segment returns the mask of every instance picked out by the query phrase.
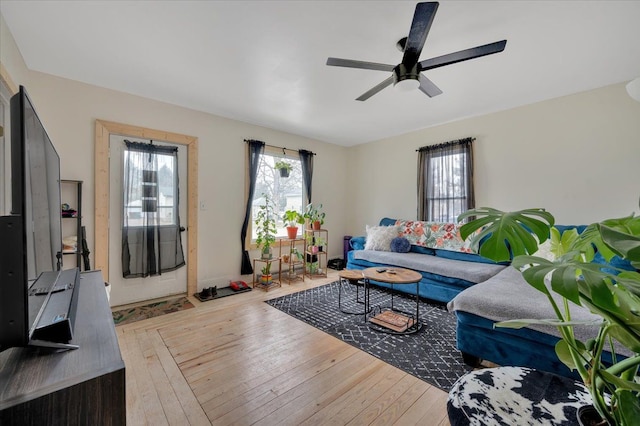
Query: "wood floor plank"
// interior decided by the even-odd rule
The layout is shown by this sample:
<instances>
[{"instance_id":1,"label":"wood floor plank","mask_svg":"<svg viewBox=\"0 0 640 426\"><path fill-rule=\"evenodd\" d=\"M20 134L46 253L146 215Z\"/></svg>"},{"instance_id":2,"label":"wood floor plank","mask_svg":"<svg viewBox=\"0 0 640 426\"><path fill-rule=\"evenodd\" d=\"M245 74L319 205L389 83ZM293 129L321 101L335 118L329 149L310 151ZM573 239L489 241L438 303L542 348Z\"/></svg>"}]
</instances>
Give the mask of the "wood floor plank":
<instances>
[{"instance_id":1,"label":"wood floor plank","mask_svg":"<svg viewBox=\"0 0 640 426\"><path fill-rule=\"evenodd\" d=\"M140 392L136 378L135 371L127 366L125 370L126 396L126 420L128 424L141 425L146 424L146 419L142 402L140 396ZM131 343L128 333L125 337L125 333L122 330L117 328L117 335L123 360L128 360L132 358L132 351L135 348L130 348Z\"/></svg>"},{"instance_id":2,"label":"wood floor plank","mask_svg":"<svg viewBox=\"0 0 640 426\"><path fill-rule=\"evenodd\" d=\"M314 359L312 363L299 365L265 383L258 386L241 395L218 406L210 412L210 402L202 405L210 418L220 418L222 422L245 417L274 400L279 396L339 362L352 356L358 351L354 348L342 346L334 348L334 352L331 356Z\"/></svg>"},{"instance_id":3,"label":"wood floor plank","mask_svg":"<svg viewBox=\"0 0 640 426\"><path fill-rule=\"evenodd\" d=\"M339 419L344 424L346 424L364 411L368 410L368 407L375 403L378 398L398 383L407 374L396 368L391 368L378 383L368 389L357 399L351 404L345 407L330 419L332 420Z\"/></svg>"},{"instance_id":4,"label":"wood floor plank","mask_svg":"<svg viewBox=\"0 0 640 426\"><path fill-rule=\"evenodd\" d=\"M300 363L301 354L295 350L296 346L302 344L311 350L311 354L301 356L309 362L318 357L328 356L333 349L324 344L324 342L316 339L309 342L297 341L292 345L283 345L283 351L272 355L277 357L278 363L271 362L273 358L269 352L264 356L259 356L250 360L240 359L239 362L229 364L227 368L214 372L199 381L192 383L192 389L202 403L210 401L225 394L226 398L231 398L243 393L256 386L266 382L291 370L292 366ZM245 368L248 363L250 368Z\"/></svg>"},{"instance_id":5,"label":"wood floor plank","mask_svg":"<svg viewBox=\"0 0 640 426\"><path fill-rule=\"evenodd\" d=\"M411 386L399 397L394 401L386 406L383 412L370 423L370 425L381 426L385 426L395 423L413 404L418 399L425 393L427 389L433 387L422 380L417 379L412 381Z\"/></svg>"},{"instance_id":6,"label":"wood floor plank","mask_svg":"<svg viewBox=\"0 0 640 426\"><path fill-rule=\"evenodd\" d=\"M207 302L200 302L190 296L194 308L116 327L126 371L127 424L136 426L172 424L205 425L255 424L266 425L343 425L348 424L449 425L446 414L446 393L395 368L266 304L265 300L324 284L338 279L336 271L329 271L328 279L308 280L265 292L257 290Z\"/></svg>"},{"instance_id":7,"label":"wood floor plank","mask_svg":"<svg viewBox=\"0 0 640 426\"><path fill-rule=\"evenodd\" d=\"M135 332L128 334L132 348L130 360L125 360L125 368L132 370L136 376L136 380L138 384L139 395L145 415L145 421L147 424L160 425L169 425L168 421L160 400L157 390L149 372L143 351L144 344L140 341L140 333Z\"/></svg>"},{"instance_id":8,"label":"wood floor plank","mask_svg":"<svg viewBox=\"0 0 640 426\"><path fill-rule=\"evenodd\" d=\"M259 422L264 425L280 424L287 417L289 412L296 409L296 407L304 405L315 399L317 394L325 392L347 374L355 374L365 366L370 356L362 351L356 351L343 359L335 362L329 367L293 386L288 383L280 389L271 390L276 394L275 398L271 398L256 409L245 414L238 422L246 424L252 424Z\"/></svg>"},{"instance_id":9,"label":"wood floor plank","mask_svg":"<svg viewBox=\"0 0 640 426\"><path fill-rule=\"evenodd\" d=\"M292 403L275 413L260 420L257 424L263 424L265 425L277 423L283 425L299 425L311 417L319 411L321 411L335 402L349 397L349 391L374 374L379 368L381 363L371 359L371 362L365 361L360 370L351 371L348 376L339 377L331 382L331 386L323 393L318 395L314 394L312 398L298 398ZM318 392L320 392L319 386L317 386Z\"/></svg>"},{"instance_id":10,"label":"wood floor plank","mask_svg":"<svg viewBox=\"0 0 640 426\"><path fill-rule=\"evenodd\" d=\"M373 371L356 385L350 386L346 392L338 398L321 407L317 407L312 414L298 424L305 426L329 424L336 424L340 418L334 418L340 411L357 403L363 399L366 392L371 388L378 385L385 375L397 368L380 361L371 364Z\"/></svg>"},{"instance_id":11,"label":"wood floor plank","mask_svg":"<svg viewBox=\"0 0 640 426\"><path fill-rule=\"evenodd\" d=\"M402 414L393 424L398 426L402 425L419 424L419 423L425 415L432 416L437 403L439 402L439 398L443 392L439 389L431 386Z\"/></svg>"},{"instance_id":12,"label":"wood floor plank","mask_svg":"<svg viewBox=\"0 0 640 426\"><path fill-rule=\"evenodd\" d=\"M405 375L394 385L387 390L375 401L348 423L348 425L369 425L379 416L404 393L406 392L416 379L416 378L405 373Z\"/></svg>"},{"instance_id":13,"label":"wood floor plank","mask_svg":"<svg viewBox=\"0 0 640 426\"><path fill-rule=\"evenodd\" d=\"M164 371L175 396L180 405L183 412L190 425L206 425L210 423L204 411L199 403L167 348L158 331L153 331L149 336Z\"/></svg>"}]
</instances>

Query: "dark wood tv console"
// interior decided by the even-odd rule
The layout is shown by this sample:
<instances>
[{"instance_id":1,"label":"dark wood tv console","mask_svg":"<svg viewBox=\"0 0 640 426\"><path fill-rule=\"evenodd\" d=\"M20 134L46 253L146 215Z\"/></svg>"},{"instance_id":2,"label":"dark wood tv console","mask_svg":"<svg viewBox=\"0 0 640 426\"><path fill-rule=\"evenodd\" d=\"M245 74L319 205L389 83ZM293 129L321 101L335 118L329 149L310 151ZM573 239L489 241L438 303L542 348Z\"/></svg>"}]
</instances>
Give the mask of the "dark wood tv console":
<instances>
[{"instance_id":1,"label":"dark wood tv console","mask_svg":"<svg viewBox=\"0 0 640 426\"><path fill-rule=\"evenodd\" d=\"M78 303L72 343L79 345L79 349L60 352L31 348L12 348L0 353L0 425L42 425L46 424L75 425L124 425L126 421L125 380L125 368L120 351L101 271L82 272L78 292Z\"/></svg>"}]
</instances>

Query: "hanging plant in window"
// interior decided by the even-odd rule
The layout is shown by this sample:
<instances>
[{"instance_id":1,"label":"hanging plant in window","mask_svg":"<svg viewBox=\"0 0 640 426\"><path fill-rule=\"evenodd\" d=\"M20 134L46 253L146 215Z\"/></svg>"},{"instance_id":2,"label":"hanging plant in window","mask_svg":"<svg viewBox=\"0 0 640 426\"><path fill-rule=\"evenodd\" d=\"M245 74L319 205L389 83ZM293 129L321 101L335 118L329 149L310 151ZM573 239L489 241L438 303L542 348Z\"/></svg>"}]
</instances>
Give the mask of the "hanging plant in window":
<instances>
[{"instance_id":1,"label":"hanging plant in window","mask_svg":"<svg viewBox=\"0 0 640 426\"><path fill-rule=\"evenodd\" d=\"M285 178L289 176L292 169L292 166L288 163L284 161L277 161L274 166L275 168L279 170L280 174L280 176Z\"/></svg>"}]
</instances>

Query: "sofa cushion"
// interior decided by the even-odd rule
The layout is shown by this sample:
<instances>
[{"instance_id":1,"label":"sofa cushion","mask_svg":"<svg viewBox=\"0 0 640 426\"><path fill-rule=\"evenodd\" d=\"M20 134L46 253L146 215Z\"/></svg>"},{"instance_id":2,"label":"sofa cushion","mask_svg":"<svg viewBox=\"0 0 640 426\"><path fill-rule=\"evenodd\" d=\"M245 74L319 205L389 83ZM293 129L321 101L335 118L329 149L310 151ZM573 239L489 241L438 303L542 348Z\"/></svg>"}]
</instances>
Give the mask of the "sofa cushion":
<instances>
[{"instance_id":1,"label":"sofa cushion","mask_svg":"<svg viewBox=\"0 0 640 426\"><path fill-rule=\"evenodd\" d=\"M471 287L458 294L447 306L449 311L462 311L485 318L495 322L518 319L557 319L555 313L546 296L528 284L517 269L510 266L485 282ZM601 317L592 313L584 307L568 302L570 306L572 321L591 321L594 325L574 325L574 332L577 339L584 342L597 335ZM530 324L525 328L560 337L557 327L540 324ZM617 353L629 356L631 352L618 343L614 342ZM552 296L558 305L562 306L562 298L552 291ZM502 330L507 333L513 332L518 334L518 330L495 328L496 332Z\"/></svg>"},{"instance_id":2,"label":"sofa cushion","mask_svg":"<svg viewBox=\"0 0 640 426\"><path fill-rule=\"evenodd\" d=\"M448 305L449 311L464 311L496 322L517 319L550 319L557 318L546 296L528 284L517 269L510 266L485 282L467 289L454 298ZM569 302L571 306L572 319L578 321L594 321L594 326L580 325L575 327L575 333L577 338L583 341L595 336L598 328L595 323L600 321L600 317L591 313L586 309ZM532 324L526 327L545 333L560 336L559 332L556 327L537 324ZM562 298L556 294L552 293L557 303L562 307Z\"/></svg>"},{"instance_id":3,"label":"sofa cushion","mask_svg":"<svg viewBox=\"0 0 640 426\"><path fill-rule=\"evenodd\" d=\"M391 251L391 241L398 236L398 228L395 226L370 226L366 225L366 234L365 250Z\"/></svg>"},{"instance_id":4,"label":"sofa cushion","mask_svg":"<svg viewBox=\"0 0 640 426\"><path fill-rule=\"evenodd\" d=\"M407 253L402 253L386 252L367 250L361 250L353 252L354 259L364 260L384 265L401 267L439 275L456 279L461 279L473 283L477 283L485 281L506 267L502 265L468 262L441 258L411 252Z\"/></svg>"},{"instance_id":5,"label":"sofa cushion","mask_svg":"<svg viewBox=\"0 0 640 426\"><path fill-rule=\"evenodd\" d=\"M432 249L435 256L440 257L447 259L464 261L469 262L485 263L490 264L509 265L511 262L496 262L493 260L479 255L475 253L470 253L454 251L442 249Z\"/></svg>"},{"instance_id":6,"label":"sofa cushion","mask_svg":"<svg viewBox=\"0 0 640 426\"><path fill-rule=\"evenodd\" d=\"M431 248L414 245L411 245L410 250L410 252L413 252L421 254L430 255L432 256L435 255L435 250Z\"/></svg>"}]
</instances>

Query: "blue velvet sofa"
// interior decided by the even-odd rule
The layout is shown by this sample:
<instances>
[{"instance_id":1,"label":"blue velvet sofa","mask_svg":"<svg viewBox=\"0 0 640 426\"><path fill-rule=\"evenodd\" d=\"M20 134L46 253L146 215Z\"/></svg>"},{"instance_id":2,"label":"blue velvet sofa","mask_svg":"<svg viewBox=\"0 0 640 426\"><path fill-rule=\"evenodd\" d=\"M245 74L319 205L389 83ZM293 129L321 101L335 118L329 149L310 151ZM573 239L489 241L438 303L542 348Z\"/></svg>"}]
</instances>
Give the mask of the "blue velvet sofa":
<instances>
[{"instance_id":1,"label":"blue velvet sofa","mask_svg":"<svg viewBox=\"0 0 640 426\"><path fill-rule=\"evenodd\" d=\"M554 313L545 295L532 288L522 277L520 272L508 265L495 263L476 254L455 252L412 246L408 253L393 253L364 250L365 237L353 237L350 243L353 249L347 253L347 269L387 266L402 267L417 270L423 277L419 284L419 293L421 297L447 303L447 308L457 316L457 348L461 351L466 362L474 366L481 360L486 360L502 366L524 366L570 377L578 377L556 358L555 346L560 338L557 329L553 327L534 325L519 330L493 327L496 322L510 319L527 318L556 318ZM584 341L596 334L596 325L576 327L576 336ZM575 305L572 311L573 319L594 320L599 319L584 308ZM415 285L396 286L397 290L415 294ZM395 219L383 218L380 226L390 226L396 223ZM556 226L561 232L572 227ZM386 284L372 282L376 285L390 287ZM618 348L620 353L625 353L624 348ZM617 263L618 267L630 266ZM597 261L603 264L604 258ZM577 230L582 233L582 226Z\"/></svg>"},{"instance_id":2,"label":"blue velvet sofa","mask_svg":"<svg viewBox=\"0 0 640 426\"><path fill-rule=\"evenodd\" d=\"M449 302L460 292L478 283L485 281L505 268L505 264L498 264L476 254L450 251L411 245L409 253L399 253L384 251L365 250L366 236L352 237L350 243L352 250L347 253L347 269L364 269L372 267L393 266L416 270L422 275L418 291L421 297L441 302ZM415 294L415 285L404 285L393 287L398 291ZM380 226L394 226L397 219L384 218L380 222ZM374 281L373 284L384 287L391 285Z\"/></svg>"}]
</instances>

